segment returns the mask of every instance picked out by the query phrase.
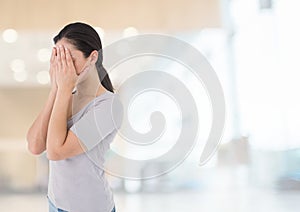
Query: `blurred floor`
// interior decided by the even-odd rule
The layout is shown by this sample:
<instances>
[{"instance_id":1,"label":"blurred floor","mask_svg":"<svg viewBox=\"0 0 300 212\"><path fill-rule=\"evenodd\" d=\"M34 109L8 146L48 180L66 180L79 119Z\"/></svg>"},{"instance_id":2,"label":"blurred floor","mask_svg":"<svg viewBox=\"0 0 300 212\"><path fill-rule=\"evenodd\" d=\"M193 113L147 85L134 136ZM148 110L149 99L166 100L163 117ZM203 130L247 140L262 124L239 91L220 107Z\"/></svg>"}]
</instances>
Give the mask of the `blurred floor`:
<instances>
[{"instance_id":1,"label":"blurred floor","mask_svg":"<svg viewBox=\"0 0 300 212\"><path fill-rule=\"evenodd\" d=\"M183 191L171 193L153 193L133 194L115 193L115 197L116 207L118 212L181 212L185 211L194 212L204 211L209 212L222 212L226 211L235 212L261 212L265 211L280 212L296 212L300 211L300 206L299 202L300 198L300 191L296 192L279 192L272 190L266 190L248 189L232 189L224 191L220 190L198 192L194 191ZM0 194L0 211L19 212L47 212L47 203L46 196L39 194L26 195L24 194L10 194L6 195Z\"/></svg>"}]
</instances>

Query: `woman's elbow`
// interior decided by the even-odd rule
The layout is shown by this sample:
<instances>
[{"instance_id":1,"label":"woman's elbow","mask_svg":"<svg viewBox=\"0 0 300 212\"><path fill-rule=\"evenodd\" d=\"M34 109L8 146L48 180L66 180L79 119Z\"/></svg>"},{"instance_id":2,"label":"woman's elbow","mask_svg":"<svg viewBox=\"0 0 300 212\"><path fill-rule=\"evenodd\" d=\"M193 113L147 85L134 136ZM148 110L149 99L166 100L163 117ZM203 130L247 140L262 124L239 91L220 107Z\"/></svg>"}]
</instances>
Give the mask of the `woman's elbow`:
<instances>
[{"instance_id":1,"label":"woman's elbow","mask_svg":"<svg viewBox=\"0 0 300 212\"><path fill-rule=\"evenodd\" d=\"M39 155L44 152L44 149L38 147L34 145L30 145L28 142L28 148L26 149L30 150L28 151L34 155Z\"/></svg>"},{"instance_id":2,"label":"woman's elbow","mask_svg":"<svg viewBox=\"0 0 300 212\"><path fill-rule=\"evenodd\" d=\"M35 155L39 155L45 151L40 149L39 149L35 147L30 147L29 145L28 149L31 154Z\"/></svg>"},{"instance_id":3,"label":"woman's elbow","mask_svg":"<svg viewBox=\"0 0 300 212\"><path fill-rule=\"evenodd\" d=\"M27 137L27 147L28 151L34 155L39 155L44 152L45 149L43 148L39 145L38 144L39 142L33 139L28 136Z\"/></svg>"}]
</instances>

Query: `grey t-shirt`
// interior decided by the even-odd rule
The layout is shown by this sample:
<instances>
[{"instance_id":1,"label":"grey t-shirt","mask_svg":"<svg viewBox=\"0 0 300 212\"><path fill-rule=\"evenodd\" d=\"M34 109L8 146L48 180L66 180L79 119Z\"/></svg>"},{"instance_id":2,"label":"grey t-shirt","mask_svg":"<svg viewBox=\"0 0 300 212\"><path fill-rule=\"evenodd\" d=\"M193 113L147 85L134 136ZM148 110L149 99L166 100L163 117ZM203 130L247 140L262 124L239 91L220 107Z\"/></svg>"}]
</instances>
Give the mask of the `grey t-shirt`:
<instances>
[{"instance_id":1,"label":"grey t-shirt","mask_svg":"<svg viewBox=\"0 0 300 212\"><path fill-rule=\"evenodd\" d=\"M121 103L117 94L107 91L104 93L96 97L77 113L68 120L67 126L82 142L86 149L86 152L64 160L54 161L49 160L49 174L48 197L54 204L57 207L70 212L110 212L114 206L114 201L111 189L105 177L103 167L105 152L110 148L110 144L113 140L117 132L121 125L123 112Z\"/></svg>"}]
</instances>

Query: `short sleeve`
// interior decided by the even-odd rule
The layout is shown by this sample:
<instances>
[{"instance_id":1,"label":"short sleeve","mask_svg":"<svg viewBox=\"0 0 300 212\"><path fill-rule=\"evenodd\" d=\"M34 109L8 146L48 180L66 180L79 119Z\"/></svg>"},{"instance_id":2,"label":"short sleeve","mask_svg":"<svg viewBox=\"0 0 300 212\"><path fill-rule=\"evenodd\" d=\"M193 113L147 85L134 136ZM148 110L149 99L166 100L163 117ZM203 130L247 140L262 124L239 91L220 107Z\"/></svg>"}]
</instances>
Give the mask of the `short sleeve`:
<instances>
[{"instance_id":1,"label":"short sleeve","mask_svg":"<svg viewBox=\"0 0 300 212\"><path fill-rule=\"evenodd\" d=\"M121 109L118 101L113 101L110 99L106 99L108 100L102 101L83 115L78 121L74 123L70 129L80 140L85 146L88 152L90 150L114 131L118 130L120 123L120 115L119 110Z\"/></svg>"}]
</instances>

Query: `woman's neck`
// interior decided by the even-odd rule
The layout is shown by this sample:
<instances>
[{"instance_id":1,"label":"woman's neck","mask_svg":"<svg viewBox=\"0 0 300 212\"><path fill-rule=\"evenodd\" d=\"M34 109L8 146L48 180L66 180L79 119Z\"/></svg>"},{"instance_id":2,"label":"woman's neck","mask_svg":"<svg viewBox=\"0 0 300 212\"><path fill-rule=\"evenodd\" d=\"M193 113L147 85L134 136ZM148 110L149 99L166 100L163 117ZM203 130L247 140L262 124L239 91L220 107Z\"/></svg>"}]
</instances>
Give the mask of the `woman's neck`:
<instances>
[{"instance_id":1,"label":"woman's neck","mask_svg":"<svg viewBox=\"0 0 300 212\"><path fill-rule=\"evenodd\" d=\"M99 77L95 66L93 69L91 69L87 75L86 79L85 79L76 86L76 92L75 94L78 99L81 100L88 98L88 99L93 98L94 98L104 92L105 92L105 89L101 84L99 80Z\"/></svg>"},{"instance_id":2,"label":"woman's neck","mask_svg":"<svg viewBox=\"0 0 300 212\"><path fill-rule=\"evenodd\" d=\"M85 106L97 96L98 96L105 92L106 90L102 85L100 82L96 68L95 69L91 69L83 81L80 82L76 87L76 91L71 99L70 106L70 113L68 117L70 117L75 114Z\"/></svg>"}]
</instances>

